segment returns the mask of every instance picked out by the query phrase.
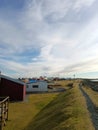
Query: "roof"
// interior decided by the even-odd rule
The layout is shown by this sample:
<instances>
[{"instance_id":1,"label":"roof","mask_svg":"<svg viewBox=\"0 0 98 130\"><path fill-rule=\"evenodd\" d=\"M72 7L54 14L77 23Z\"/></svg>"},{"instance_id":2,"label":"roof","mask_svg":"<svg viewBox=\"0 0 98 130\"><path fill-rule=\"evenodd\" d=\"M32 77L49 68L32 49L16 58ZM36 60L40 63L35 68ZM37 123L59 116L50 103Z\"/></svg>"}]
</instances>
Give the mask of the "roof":
<instances>
[{"instance_id":1,"label":"roof","mask_svg":"<svg viewBox=\"0 0 98 130\"><path fill-rule=\"evenodd\" d=\"M20 84L25 85L25 83L23 83L23 82L16 79L14 79L10 77L4 75L0 75L0 78L6 79L14 82Z\"/></svg>"},{"instance_id":2,"label":"roof","mask_svg":"<svg viewBox=\"0 0 98 130\"><path fill-rule=\"evenodd\" d=\"M31 80L26 84L37 83L41 82L45 82L47 81L37 80Z\"/></svg>"},{"instance_id":3,"label":"roof","mask_svg":"<svg viewBox=\"0 0 98 130\"><path fill-rule=\"evenodd\" d=\"M28 84L29 83L35 83L39 81L37 80L29 80Z\"/></svg>"}]
</instances>

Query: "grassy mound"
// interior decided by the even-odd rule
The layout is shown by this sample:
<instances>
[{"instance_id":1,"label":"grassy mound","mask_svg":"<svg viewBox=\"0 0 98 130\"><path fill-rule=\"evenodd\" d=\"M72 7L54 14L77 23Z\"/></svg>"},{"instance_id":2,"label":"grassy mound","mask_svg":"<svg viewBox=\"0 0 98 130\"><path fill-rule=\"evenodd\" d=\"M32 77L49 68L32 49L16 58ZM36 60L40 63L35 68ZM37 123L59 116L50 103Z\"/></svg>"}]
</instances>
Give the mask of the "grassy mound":
<instances>
[{"instance_id":1,"label":"grassy mound","mask_svg":"<svg viewBox=\"0 0 98 130\"><path fill-rule=\"evenodd\" d=\"M24 102L18 102L10 103L9 106L9 118L5 127L4 126L4 130L22 130L28 126L28 125L36 115L37 114L50 102L59 94L57 93L53 94L34 94L28 95L28 101ZM28 130L28 128L26 129Z\"/></svg>"},{"instance_id":2,"label":"grassy mound","mask_svg":"<svg viewBox=\"0 0 98 130\"><path fill-rule=\"evenodd\" d=\"M71 89L66 92L62 93L58 95L45 107L33 118L31 122L24 130L92 130L94 129L91 122L88 111L87 110L85 100L80 91L78 88L78 84L76 83L74 88Z\"/></svg>"},{"instance_id":3,"label":"grassy mound","mask_svg":"<svg viewBox=\"0 0 98 130\"><path fill-rule=\"evenodd\" d=\"M20 103L14 103L10 104L9 119L9 120L6 127L4 127L4 130L94 130L92 123L90 119L86 104L85 99L82 94L78 87L78 82L74 81L73 87L69 89L68 88L65 92L57 94L40 94L30 95L29 100L28 102ZM67 84L63 82L64 87L70 82L67 82Z\"/></svg>"}]
</instances>

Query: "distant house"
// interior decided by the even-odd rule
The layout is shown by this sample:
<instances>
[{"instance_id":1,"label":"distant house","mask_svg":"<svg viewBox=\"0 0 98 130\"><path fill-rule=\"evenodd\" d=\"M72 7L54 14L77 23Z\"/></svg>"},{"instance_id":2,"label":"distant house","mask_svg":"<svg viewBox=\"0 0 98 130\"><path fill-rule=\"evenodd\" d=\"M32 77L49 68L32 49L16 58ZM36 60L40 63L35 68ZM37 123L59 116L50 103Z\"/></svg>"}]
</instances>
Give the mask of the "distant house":
<instances>
[{"instance_id":1,"label":"distant house","mask_svg":"<svg viewBox=\"0 0 98 130\"><path fill-rule=\"evenodd\" d=\"M27 83L26 84L26 92L44 92L48 91L47 82L45 81L36 80L32 80Z\"/></svg>"},{"instance_id":2,"label":"distant house","mask_svg":"<svg viewBox=\"0 0 98 130\"><path fill-rule=\"evenodd\" d=\"M24 100L26 91L25 84L24 83L20 81L9 77L4 75L0 75L0 97L3 96L4 97L5 96L9 96L10 98L10 100L16 101L20 101Z\"/></svg>"}]
</instances>

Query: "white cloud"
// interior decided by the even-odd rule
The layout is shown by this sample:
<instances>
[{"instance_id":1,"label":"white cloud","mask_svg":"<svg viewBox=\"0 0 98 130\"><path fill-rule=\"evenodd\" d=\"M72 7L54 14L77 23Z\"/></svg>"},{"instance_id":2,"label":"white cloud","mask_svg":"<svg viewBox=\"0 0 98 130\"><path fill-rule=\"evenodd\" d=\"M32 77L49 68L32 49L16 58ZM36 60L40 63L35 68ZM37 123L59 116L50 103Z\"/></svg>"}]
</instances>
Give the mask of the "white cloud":
<instances>
[{"instance_id":1,"label":"white cloud","mask_svg":"<svg viewBox=\"0 0 98 130\"><path fill-rule=\"evenodd\" d=\"M87 6L88 7L92 5L95 1L96 0L76 0L74 7L76 10L80 10L83 6L86 7Z\"/></svg>"},{"instance_id":2,"label":"white cloud","mask_svg":"<svg viewBox=\"0 0 98 130\"><path fill-rule=\"evenodd\" d=\"M98 69L97 65L98 61L94 62L98 57L98 42L97 33L98 35L97 26L98 20L96 14L93 14L89 20L89 21L84 20L79 22L73 20L72 10L74 12L75 16L78 16L78 12L84 8L85 7L90 7L94 4L94 0L81 0L83 1L77 0L73 1L69 0L39 0L41 1L33 0L29 0L26 5L22 11L16 19L16 22L11 21L10 19L6 19L6 20L2 17L0 20L0 46L4 46L0 48L0 64L3 68L7 63L6 69L17 73L20 75L25 76L39 75L47 73L50 74L54 74L66 72L71 73L78 72L76 73L91 71L95 71ZM25 53L27 58L28 52L33 52L35 48L39 51L38 55L33 56L33 54L30 56L31 60L27 62L23 63L23 61L22 56L21 56L17 54ZM71 18L70 22L64 20L68 18L69 18L69 14ZM17 59L21 59L21 61L19 60ZM25 57L24 55L23 58ZM8 58L7 60L5 59Z\"/></svg>"}]
</instances>

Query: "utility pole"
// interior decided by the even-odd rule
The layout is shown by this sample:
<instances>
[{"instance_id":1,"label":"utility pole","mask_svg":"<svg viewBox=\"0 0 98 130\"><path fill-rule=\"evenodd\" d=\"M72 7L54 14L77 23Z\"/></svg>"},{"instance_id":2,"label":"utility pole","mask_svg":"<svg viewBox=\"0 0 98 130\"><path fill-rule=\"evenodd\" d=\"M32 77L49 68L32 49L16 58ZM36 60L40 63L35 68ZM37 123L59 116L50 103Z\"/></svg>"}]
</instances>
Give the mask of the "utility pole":
<instances>
[{"instance_id":1,"label":"utility pole","mask_svg":"<svg viewBox=\"0 0 98 130\"><path fill-rule=\"evenodd\" d=\"M75 74L73 75L74 77L75 80Z\"/></svg>"},{"instance_id":2,"label":"utility pole","mask_svg":"<svg viewBox=\"0 0 98 130\"><path fill-rule=\"evenodd\" d=\"M0 72L0 83L1 81L1 70Z\"/></svg>"}]
</instances>

